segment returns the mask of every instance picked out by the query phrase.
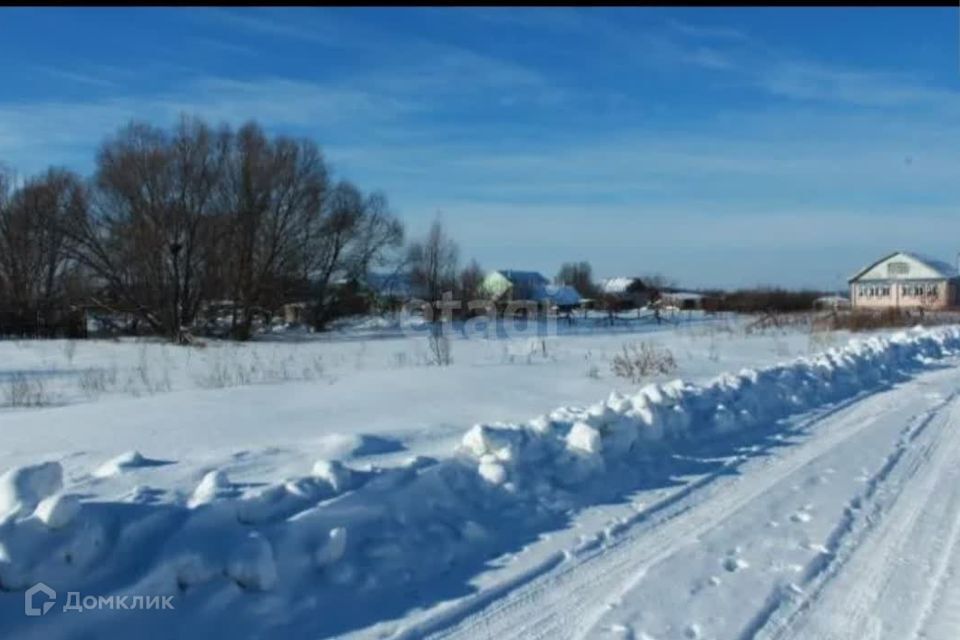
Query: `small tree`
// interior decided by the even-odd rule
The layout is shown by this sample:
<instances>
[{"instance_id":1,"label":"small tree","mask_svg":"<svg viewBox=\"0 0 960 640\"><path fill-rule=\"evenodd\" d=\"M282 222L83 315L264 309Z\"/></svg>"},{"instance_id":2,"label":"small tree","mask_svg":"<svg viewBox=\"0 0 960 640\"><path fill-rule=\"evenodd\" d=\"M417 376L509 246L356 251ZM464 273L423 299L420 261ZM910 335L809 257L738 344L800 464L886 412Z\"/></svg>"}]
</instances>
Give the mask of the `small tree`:
<instances>
[{"instance_id":1,"label":"small tree","mask_svg":"<svg viewBox=\"0 0 960 640\"><path fill-rule=\"evenodd\" d=\"M459 249L456 243L448 235L441 222L437 220L432 224L428 233L424 239L411 244L408 251L408 260L414 285L420 288L427 301L435 310L439 310L444 292L452 292L456 289ZM438 313L433 313L433 321L438 324L441 320Z\"/></svg>"}]
</instances>

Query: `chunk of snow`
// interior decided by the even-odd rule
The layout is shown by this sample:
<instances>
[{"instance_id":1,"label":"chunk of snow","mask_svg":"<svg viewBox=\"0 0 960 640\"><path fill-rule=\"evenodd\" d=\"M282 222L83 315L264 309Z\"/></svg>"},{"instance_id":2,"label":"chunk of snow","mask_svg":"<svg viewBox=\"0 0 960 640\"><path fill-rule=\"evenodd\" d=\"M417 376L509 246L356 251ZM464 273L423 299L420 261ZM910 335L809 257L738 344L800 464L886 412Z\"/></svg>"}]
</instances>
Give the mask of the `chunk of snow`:
<instances>
[{"instance_id":1,"label":"chunk of snow","mask_svg":"<svg viewBox=\"0 0 960 640\"><path fill-rule=\"evenodd\" d=\"M74 519L81 509L81 505L78 498L73 495L56 494L43 499L38 505L35 512L36 517L49 528L56 529L66 526Z\"/></svg>"},{"instance_id":2,"label":"chunk of snow","mask_svg":"<svg viewBox=\"0 0 960 640\"><path fill-rule=\"evenodd\" d=\"M592 454L598 454L602 449L602 440L600 432L596 429L583 422L577 422L573 426L567 436L566 440L568 448Z\"/></svg>"},{"instance_id":3,"label":"chunk of snow","mask_svg":"<svg viewBox=\"0 0 960 640\"><path fill-rule=\"evenodd\" d=\"M492 485L502 485L507 479L507 472L505 468L501 463L493 461L486 460L478 465L478 472L482 478Z\"/></svg>"},{"instance_id":4,"label":"chunk of snow","mask_svg":"<svg viewBox=\"0 0 960 640\"><path fill-rule=\"evenodd\" d=\"M103 464L92 473L96 477L108 477L117 475L127 470L145 466L146 462L145 458L137 451L133 450L121 454Z\"/></svg>"},{"instance_id":5,"label":"chunk of snow","mask_svg":"<svg viewBox=\"0 0 960 640\"><path fill-rule=\"evenodd\" d=\"M318 460L313 467L313 475L327 482L335 493L340 493L351 488L353 477L353 471L337 460Z\"/></svg>"},{"instance_id":6,"label":"chunk of snow","mask_svg":"<svg viewBox=\"0 0 960 640\"><path fill-rule=\"evenodd\" d=\"M195 489L188 502L188 506L193 507L212 502L219 498L225 497L231 493L232 486L226 474L220 470L214 470L205 474L201 481Z\"/></svg>"},{"instance_id":7,"label":"chunk of snow","mask_svg":"<svg viewBox=\"0 0 960 640\"><path fill-rule=\"evenodd\" d=\"M53 461L40 464L20 467L9 470L0 478L0 520L10 517L24 517L32 514L40 501L59 492L63 483L63 468L58 462Z\"/></svg>"}]
</instances>

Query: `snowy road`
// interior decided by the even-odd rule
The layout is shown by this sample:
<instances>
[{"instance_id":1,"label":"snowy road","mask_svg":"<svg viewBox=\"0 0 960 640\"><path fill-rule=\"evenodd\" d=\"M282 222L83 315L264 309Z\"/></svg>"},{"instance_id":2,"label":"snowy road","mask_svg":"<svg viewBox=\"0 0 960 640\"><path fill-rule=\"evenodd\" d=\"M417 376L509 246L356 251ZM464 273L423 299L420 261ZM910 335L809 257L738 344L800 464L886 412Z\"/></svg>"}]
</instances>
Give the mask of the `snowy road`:
<instances>
[{"instance_id":1,"label":"snowy road","mask_svg":"<svg viewBox=\"0 0 960 640\"><path fill-rule=\"evenodd\" d=\"M804 420L790 433L789 444L750 460L728 459L729 473L715 473L685 485L605 533L600 543L567 550L563 560L545 564L502 590L489 588L452 608L424 617L414 628L447 638L778 638L866 639L871 638L960 638L960 395L960 369L953 365Z\"/></svg>"}]
</instances>

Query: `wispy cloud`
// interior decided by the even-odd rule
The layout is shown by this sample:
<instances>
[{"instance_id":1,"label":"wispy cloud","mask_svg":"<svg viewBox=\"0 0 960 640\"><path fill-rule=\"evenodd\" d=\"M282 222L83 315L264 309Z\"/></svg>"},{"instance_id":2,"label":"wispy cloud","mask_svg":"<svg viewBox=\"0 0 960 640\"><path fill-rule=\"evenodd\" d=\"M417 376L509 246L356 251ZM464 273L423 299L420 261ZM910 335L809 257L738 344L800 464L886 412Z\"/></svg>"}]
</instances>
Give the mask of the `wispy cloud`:
<instances>
[{"instance_id":1,"label":"wispy cloud","mask_svg":"<svg viewBox=\"0 0 960 640\"><path fill-rule=\"evenodd\" d=\"M36 171L57 157L86 166L92 160L94 147L106 136L131 119L145 120L158 124L172 123L180 113L196 114L212 121L237 124L254 117L268 126L303 132L329 132L344 126L356 127L373 126L415 109L414 105L353 89L328 87L320 84L269 77L245 81L219 77L200 77L184 83L181 88L152 95L123 96L77 102L48 101L0 104L0 156L16 158L24 171Z\"/></svg>"},{"instance_id":2,"label":"wispy cloud","mask_svg":"<svg viewBox=\"0 0 960 640\"><path fill-rule=\"evenodd\" d=\"M283 38L291 38L303 41L334 46L341 46L350 42L338 29L315 19L315 13L302 9L288 9L285 13L287 18L277 18L272 16L267 9L249 8L240 9L217 9L196 14L206 18L211 18L223 25L262 35Z\"/></svg>"},{"instance_id":3,"label":"wispy cloud","mask_svg":"<svg viewBox=\"0 0 960 640\"><path fill-rule=\"evenodd\" d=\"M105 88L112 88L118 85L114 82L100 75L96 75L69 69L63 69L46 66L34 66L36 70L49 76L61 80L65 80L74 83L90 86Z\"/></svg>"},{"instance_id":4,"label":"wispy cloud","mask_svg":"<svg viewBox=\"0 0 960 640\"><path fill-rule=\"evenodd\" d=\"M832 67L809 61L788 60L756 69L756 81L765 89L774 94L795 99L834 102L865 106L892 107L921 105L957 108L960 92L928 86L904 76L870 70Z\"/></svg>"}]
</instances>

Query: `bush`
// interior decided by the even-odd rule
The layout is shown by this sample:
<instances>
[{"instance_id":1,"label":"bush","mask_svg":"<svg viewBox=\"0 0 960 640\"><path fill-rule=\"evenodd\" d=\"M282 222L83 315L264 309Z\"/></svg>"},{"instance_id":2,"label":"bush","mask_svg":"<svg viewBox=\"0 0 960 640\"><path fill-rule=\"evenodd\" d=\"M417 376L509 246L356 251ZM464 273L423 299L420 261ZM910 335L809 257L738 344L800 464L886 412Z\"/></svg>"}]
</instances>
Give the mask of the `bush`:
<instances>
[{"instance_id":1,"label":"bush","mask_svg":"<svg viewBox=\"0 0 960 640\"><path fill-rule=\"evenodd\" d=\"M671 373L678 368L672 352L668 349L645 342L623 345L623 351L614 357L611 364L612 372L619 377L630 379L633 383L637 383L648 377L655 375L663 375Z\"/></svg>"},{"instance_id":2,"label":"bush","mask_svg":"<svg viewBox=\"0 0 960 640\"><path fill-rule=\"evenodd\" d=\"M822 296L824 292L808 290L793 291L776 288L760 288L756 289L744 289L718 295L711 295L709 305L705 304L709 311L731 311L741 313L778 312L782 313L787 312L808 311L812 309L816 299Z\"/></svg>"},{"instance_id":3,"label":"bush","mask_svg":"<svg viewBox=\"0 0 960 640\"><path fill-rule=\"evenodd\" d=\"M878 311L859 310L843 313L833 313L826 317L825 323L833 330L869 331L887 328L909 327L914 325L923 319L921 315L897 308L891 308Z\"/></svg>"},{"instance_id":4,"label":"bush","mask_svg":"<svg viewBox=\"0 0 960 640\"><path fill-rule=\"evenodd\" d=\"M50 398L41 379L37 378L30 378L22 374L17 374L10 377L4 388L4 406L11 407L41 407L51 403Z\"/></svg>"}]
</instances>

